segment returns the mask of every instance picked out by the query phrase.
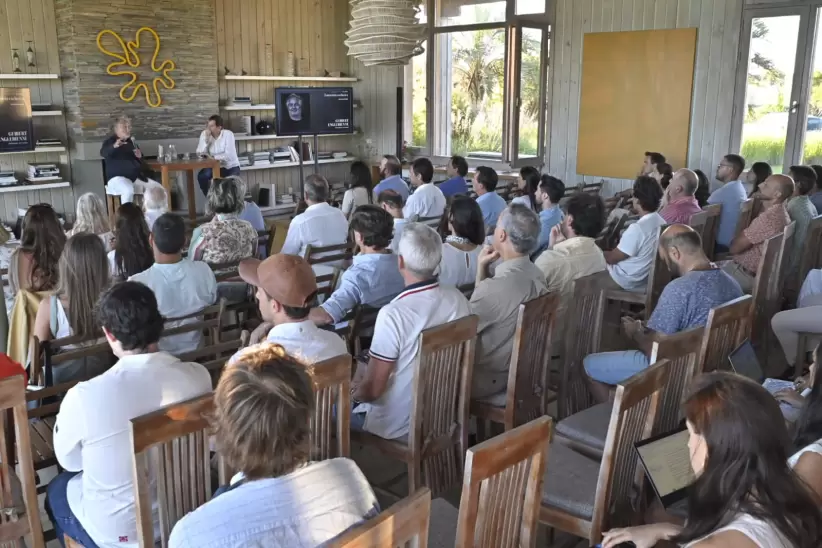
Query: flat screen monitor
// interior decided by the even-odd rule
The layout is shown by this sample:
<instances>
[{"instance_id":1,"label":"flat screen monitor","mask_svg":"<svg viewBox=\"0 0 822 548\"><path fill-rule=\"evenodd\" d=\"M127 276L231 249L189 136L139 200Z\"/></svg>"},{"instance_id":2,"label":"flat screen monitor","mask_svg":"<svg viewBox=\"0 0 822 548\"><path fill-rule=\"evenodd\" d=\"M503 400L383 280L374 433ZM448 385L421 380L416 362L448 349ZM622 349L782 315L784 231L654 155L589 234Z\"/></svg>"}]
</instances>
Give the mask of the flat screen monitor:
<instances>
[{"instance_id":1,"label":"flat screen monitor","mask_svg":"<svg viewBox=\"0 0 822 548\"><path fill-rule=\"evenodd\" d=\"M276 120L276 133L281 136L327 134L338 134L353 133L353 89L349 87L334 87L308 88L275 88Z\"/></svg>"}]
</instances>

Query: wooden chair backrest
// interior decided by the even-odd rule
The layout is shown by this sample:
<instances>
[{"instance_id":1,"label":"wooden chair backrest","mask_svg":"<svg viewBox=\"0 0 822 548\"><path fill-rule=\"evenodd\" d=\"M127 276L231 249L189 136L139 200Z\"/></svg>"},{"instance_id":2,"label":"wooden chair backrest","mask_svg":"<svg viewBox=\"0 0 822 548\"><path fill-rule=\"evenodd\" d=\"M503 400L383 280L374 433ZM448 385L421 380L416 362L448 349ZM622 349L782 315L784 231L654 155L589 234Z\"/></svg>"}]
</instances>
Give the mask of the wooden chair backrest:
<instances>
[{"instance_id":1,"label":"wooden chair backrest","mask_svg":"<svg viewBox=\"0 0 822 548\"><path fill-rule=\"evenodd\" d=\"M754 217L757 199L755 198L749 198L740 204L740 214L735 229L734 238L738 237L751 223Z\"/></svg>"},{"instance_id":2,"label":"wooden chair backrest","mask_svg":"<svg viewBox=\"0 0 822 548\"><path fill-rule=\"evenodd\" d=\"M805 242L799 262L798 285L801 286L810 270L822 268L822 214L813 218L808 227Z\"/></svg>"},{"instance_id":3,"label":"wooden chair backrest","mask_svg":"<svg viewBox=\"0 0 822 548\"><path fill-rule=\"evenodd\" d=\"M752 293L754 300L754 316L751 336L753 341L758 343L764 339L770 319L769 313L773 307L774 293L773 288L777 281L780 271L779 257L781 252L784 235L780 233L773 236L764 242L760 261Z\"/></svg>"},{"instance_id":4,"label":"wooden chair backrest","mask_svg":"<svg viewBox=\"0 0 822 548\"><path fill-rule=\"evenodd\" d=\"M0 453L3 457L0 461L0 509L0 540L3 546L24 546L21 541L24 536L31 540L31 547L41 548L45 546L38 502L26 402L26 382L22 374L0 379L0 408L3 412L0 422ZM20 486L17 485L18 477L15 471L14 460L6 457L14 454L10 442L16 446L16 457ZM16 496L19 488L22 492L22 508ZM12 429L14 433L13 437L7 429Z\"/></svg>"},{"instance_id":5,"label":"wooden chair backrest","mask_svg":"<svg viewBox=\"0 0 822 548\"><path fill-rule=\"evenodd\" d=\"M109 224L113 228L116 224L116 214L118 210L122 203L120 195L116 195L106 194L107 205Z\"/></svg>"},{"instance_id":6,"label":"wooden chair backrest","mask_svg":"<svg viewBox=\"0 0 822 548\"><path fill-rule=\"evenodd\" d=\"M310 434L312 451L311 460L324 460L333 458L350 456L350 424L351 406L350 385L352 373L352 356L345 354L313 364L308 367L315 394L315 408L311 423ZM333 442L336 435L336 444Z\"/></svg>"},{"instance_id":7,"label":"wooden chair backrest","mask_svg":"<svg viewBox=\"0 0 822 548\"><path fill-rule=\"evenodd\" d=\"M380 308L361 304L356 306L352 313L352 318L349 324L350 328L348 335L349 341L349 349L354 356L358 356L362 352L361 343L361 337L375 326L377 318Z\"/></svg>"},{"instance_id":8,"label":"wooden chair backrest","mask_svg":"<svg viewBox=\"0 0 822 548\"><path fill-rule=\"evenodd\" d=\"M473 369L478 320L478 316L472 315L445 324L424 330L420 335L420 345L418 364L415 370L412 388L412 403L408 444L412 455L419 455L421 462L422 483L431 489L435 497L461 481L463 459L467 445L471 380Z\"/></svg>"},{"instance_id":9,"label":"wooden chair backrest","mask_svg":"<svg viewBox=\"0 0 822 548\"><path fill-rule=\"evenodd\" d=\"M325 274L316 275L316 283L318 288L317 292L317 296L320 301L323 302L329 298L336 288L342 271L339 267L334 267L333 272Z\"/></svg>"},{"instance_id":10,"label":"wooden chair backrest","mask_svg":"<svg viewBox=\"0 0 822 548\"><path fill-rule=\"evenodd\" d=\"M729 369L728 359L732 351L751 335L751 318L754 308L754 298L748 294L712 309L709 313L702 342L700 348L698 371L703 372Z\"/></svg>"},{"instance_id":11,"label":"wooden chair backrest","mask_svg":"<svg viewBox=\"0 0 822 548\"><path fill-rule=\"evenodd\" d=\"M564 361L561 373L558 400L558 420L590 407L592 401L583 370L583 359L588 355L598 352L601 346L602 326L605 302L603 284L609 280L609 274L605 271L578 278L574 283L574 305L563 320L566 324L565 336Z\"/></svg>"},{"instance_id":12,"label":"wooden chair backrest","mask_svg":"<svg viewBox=\"0 0 822 548\"><path fill-rule=\"evenodd\" d=\"M149 470L156 481L156 492L160 523L161 541L163 548L167 548L169 536L175 524L187 514L206 503L212 497L208 417L214 408L212 392L198 397L164 407L156 411L131 420L131 434L134 457L133 471L139 544L141 548L153 548L155 543Z\"/></svg>"},{"instance_id":13,"label":"wooden chair backrest","mask_svg":"<svg viewBox=\"0 0 822 548\"><path fill-rule=\"evenodd\" d=\"M227 302L224 298L216 303L205 308L187 315L173 318L166 318L166 324L180 322L190 320L195 320L188 323L185 323L171 327L166 327L162 333L161 338L167 337L189 332L200 331L208 335L207 344L214 344L220 342L220 333L222 326L222 321L226 310Z\"/></svg>"},{"instance_id":14,"label":"wooden chair backrest","mask_svg":"<svg viewBox=\"0 0 822 548\"><path fill-rule=\"evenodd\" d=\"M330 548L427 548L428 534L431 510L431 491L427 488L421 488L413 494L397 502L388 509L375 517L352 528L340 536L324 545Z\"/></svg>"},{"instance_id":15,"label":"wooden chair backrest","mask_svg":"<svg viewBox=\"0 0 822 548\"><path fill-rule=\"evenodd\" d=\"M60 365L69 360L61 354L66 346L77 345L81 351L87 348L103 349L98 344L109 345L105 342L103 332L99 332L89 336L76 335L42 342L34 334L30 343L31 351L31 361L29 371L29 386L46 386L46 370L53 368L55 364ZM109 356L114 359L109 347ZM103 355L106 353L101 351L99 355ZM95 341L100 341L96 346ZM98 355L95 353L90 355Z\"/></svg>"},{"instance_id":16,"label":"wooden chair backrest","mask_svg":"<svg viewBox=\"0 0 822 548\"><path fill-rule=\"evenodd\" d=\"M189 352L179 354L177 357L182 361L200 363L207 369L212 376L213 383L215 387L224 366L233 354L243 347L243 337L237 339L210 344Z\"/></svg>"},{"instance_id":17,"label":"wooden chair backrest","mask_svg":"<svg viewBox=\"0 0 822 548\"><path fill-rule=\"evenodd\" d=\"M649 361L653 363L663 360L668 361L667 372L667 382L662 394L652 435L673 431L680 424L682 400L695 376L701 373L699 357L701 347L706 331L704 327L700 327L670 335L655 334Z\"/></svg>"},{"instance_id":18,"label":"wooden chair backrest","mask_svg":"<svg viewBox=\"0 0 822 548\"><path fill-rule=\"evenodd\" d=\"M655 252L654 256L654 260L651 264L645 294L645 319L648 320L652 312L655 308L661 294L672 278L670 270L659 252ZM659 232L660 236L669 225L662 226Z\"/></svg>"},{"instance_id":19,"label":"wooden chair backrest","mask_svg":"<svg viewBox=\"0 0 822 548\"><path fill-rule=\"evenodd\" d=\"M720 204L707 205L700 213L692 215L689 224L693 229L699 233L701 238L703 251L709 259L713 259L716 239L718 231L722 205Z\"/></svg>"},{"instance_id":20,"label":"wooden chair backrest","mask_svg":"<svg viewBox=\"0 0 822 548\"><path fill-rule=\"evenodd\" d=\"M541 502L544 473L552 430L551 417L543 416L473 447L467 452L462 492L459 508L456 546L498 548L532 548L536 546L538 517Z\"/></svg>"},{"instance_id":21,"label":"wooden chair backrest","mask_svg":"<svg viewBox=\"0 0 822 548\"><path fill-rule=\"evenodd\" d=\"M559 293L548 293L520 305L510 362L505 411L505 428L522 425L548 413L548 387L551 356L551 343L559 298Z\"/></svg>"},{"instance_id":22,"label":"wooden chair backrest","mask_svg":"<svg viewBox=\"0 0 822 548\"><path fill-rule=\"evenodd\" d=\"M638 456L633 444L651 436L661 394L667 379L668 361L662 360L617 386L597 484L590 538L593 545L601 541L601 531L627 525L632 515L631 500L637 474Z\"/></svg>"},{"instance_id":23,"label":"wooden chair backrest","mask_svg":"<svg viewBox=\"0 0 822 548\"><path fill-rule=\"evenodd\" d=\"M796 222L792 220L785 228L783 234L783 239L778 258L779 265L776 271L778 276L771 280L772 284L769 290L769 302L773 308L770 311L769 318L780 310L786 282L793 264L794 241L796 236Z\"/></svg>"},{"instance_id":24,"label":"wooden chair backrest","mask_svg":"<svg viewBox=\"0 0 822 548\"><path fill-rule=\"evenodd\" d=\"M353 258L353 242L346 242L346 243L328 246L319 246L307 245L304 257L307 262L311 265L334 263L349 261Z\"/></svg>"},{"instance_id":25,"label":"wooden chair backrest","mask_svg":"<svg viewBox=\"0 0 822 548\"><path fill-rule=\"evenodd\" d=\"M223 263L208 263L215 275L217 282L232 281L242 281L239 277L239 264L241 260L234 261Z\"/></svg>"}]
</instances>

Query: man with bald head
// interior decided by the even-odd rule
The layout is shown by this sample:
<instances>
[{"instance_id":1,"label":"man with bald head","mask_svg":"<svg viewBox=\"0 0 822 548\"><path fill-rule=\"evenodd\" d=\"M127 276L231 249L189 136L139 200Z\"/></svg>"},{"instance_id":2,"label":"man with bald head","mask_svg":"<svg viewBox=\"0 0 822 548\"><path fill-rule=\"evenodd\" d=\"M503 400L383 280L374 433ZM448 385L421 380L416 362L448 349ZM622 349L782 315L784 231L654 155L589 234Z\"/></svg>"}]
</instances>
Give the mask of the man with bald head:
<instances>
[{"instance_id":1,"label":"man with bald head","mask_svg":"<svg viewBox=\"0 0 822 548\"><path fill-rule=\"evenodd\" d=\"M782 233L790 221L785 202L794 194L794 182L790 177L778 174L769 176L759 187L759 192L763 205L762 211L741 234L732 241L730 251L733 256L732 260L724 262L722 266L723 270L735 278L746 293L752 291L762 255L764 242L776 234Z\"/></svg>"},{"instance_id":2,"label":"man with bald head","mask_svg":"<svg viewBox=\"0 0 822 548\"><path fill-rule=\"evenodd\" d=\"M689 225L691 216L702 211L694 195L698 187L698 178L695 172L688 169L681 169L675 172L666 190L667 200L667 205L658 212L668 224L680 223Z\"/></svg>"},{"instance_id":3,"label":"man with bald head","mask_svg":"<svg viewBox=\"0 0 822 548\"><path fill-rule=\"evenodd\" d=\"M616 385L647 367L651 350L653 331L668 335L705 325L711 309L743 296L741 286L730 276L713 265L703 252L701 239L698 233L686 225L676 224L667 228L660 237L658 252L675 278L664 289L646 327L641 321L623 317L623 331L637 346L638 350L600 353L587 356L583 363L590 382L592 393L598 401L607 401L611 386Z\"/></svg>"}]
</instances>

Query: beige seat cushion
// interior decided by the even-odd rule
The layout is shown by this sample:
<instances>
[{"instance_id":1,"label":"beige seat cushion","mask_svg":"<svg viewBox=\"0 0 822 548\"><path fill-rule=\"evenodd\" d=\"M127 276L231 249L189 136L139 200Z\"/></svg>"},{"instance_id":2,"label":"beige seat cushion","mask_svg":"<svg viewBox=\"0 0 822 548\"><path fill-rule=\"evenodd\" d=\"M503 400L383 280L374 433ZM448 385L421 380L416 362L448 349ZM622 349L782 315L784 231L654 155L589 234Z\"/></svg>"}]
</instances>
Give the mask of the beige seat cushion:
<instances>
[{"instance_id":1,"label":"beige seat cushion","mask_svg":"<svg viewBox=\"0 0 822 548\"><path fill-rule=\"evenodd\" d=\"M549 447L548 457L544 479L542 504L567 512L577 517L588 520L592 519L600 464L559 443L552 443Z\"/></svg>"},{"instance_id":2,"label":"beige seat cushion","mask_svg":"<svg viewBox=\"0 0 822 548\"><path fill-rule=\"evenodd\" d=\"M613 406L611 401L593 406L559 421L556 427L556 434L574 442L590 447L601 453L604 449Z\"/></svg>"}]
</instances>

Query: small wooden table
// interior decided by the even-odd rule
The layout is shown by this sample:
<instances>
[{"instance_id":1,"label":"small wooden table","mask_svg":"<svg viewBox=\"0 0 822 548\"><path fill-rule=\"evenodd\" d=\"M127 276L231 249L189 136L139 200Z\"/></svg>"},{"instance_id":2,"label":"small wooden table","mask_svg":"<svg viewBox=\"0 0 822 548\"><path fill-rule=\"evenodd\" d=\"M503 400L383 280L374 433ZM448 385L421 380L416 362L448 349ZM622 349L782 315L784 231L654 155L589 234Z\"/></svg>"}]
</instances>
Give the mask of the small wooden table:
<instances>
[{"instance_id":1,"label":"small wooden table","mask_svg":"<svg viewBox=\"0 0 822 548\"><path fill-rule=\"evenodd\" d=\"M187 183L186 187L189 219L196 219L195 192L195 171L209 168L213 170L213 176L219 177L220 171L220 163L218 159L207 159L175 160L167 162L156 160L151 160L147 162L148 166L152 169L161 173L161 184L165 188L170 201L171 192L170 173L176 171L183 171L187 172Z\"/></svg>"}]
</instances>

